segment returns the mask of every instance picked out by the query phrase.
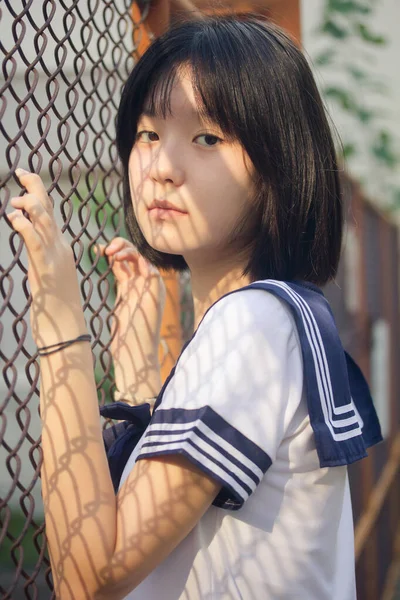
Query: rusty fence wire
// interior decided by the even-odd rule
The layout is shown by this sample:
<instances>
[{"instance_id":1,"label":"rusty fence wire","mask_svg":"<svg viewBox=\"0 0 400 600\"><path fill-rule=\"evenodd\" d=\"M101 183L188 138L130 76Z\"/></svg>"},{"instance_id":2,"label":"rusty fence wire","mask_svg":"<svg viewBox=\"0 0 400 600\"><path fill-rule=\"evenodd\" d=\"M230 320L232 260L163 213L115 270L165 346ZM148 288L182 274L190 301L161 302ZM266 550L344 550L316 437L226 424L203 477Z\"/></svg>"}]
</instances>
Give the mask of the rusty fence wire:
<instances>
[{"instance_id":1,"label":"rusty fence wire","mask_svg":"<svg viewBox=\"0 0 400 600\"><path fill-rule=\"evenodd\" d=\"M2 375L0 379L0 599L7 600L54 598L50 566L46 545L39 473L41 464L37 353L29 330L28 313L30 300L26 274L27 259L21 240L7 221L8 201L21 192L14 174L17 166L41 173L54 203L56 215L75 253L87 324L94 340L95 371L100 405L110 400L115 386L110 349L109 317L116 295L107 264L92 253L95 243L105 243L117 235L126 235L121 207L121 179L114 140L116 111L122 87L137 58L142 21L147 17L150 0L140 0L133 13L131 0L0 0L2 71L0 102L1 149L0 180L0 360ZM356 190L346 185L346 196L350 208L345 248L336 284L325 290L334 310L343 342L359 363L373 387L381 419L386 426L384 443L370 452L370 457L350 470L358 550L357 575L359 598L365 600L387 599L383 592L397 534L400 540L399 502L400 488L397 477L386 491L385 500L369 520L368 536L357 528L361 516L370 515L370 500L391 457L393 444L400 431L398 399L400 392L400 376L398 372L400 328L399 307L398 230L367 204ZM182 275L180 282L180 302L183 343L190 338L194 327L189 275ZM386 370L382 380L382 363Z\"/></svg>"},{"instance_id":2,"label":"rusty fence wire","mask_svg":"<svg viewBox=\"0 0 400 600\"><path fill-rule=\"evenodd\" d=\"M141 0L138 20L134 19L130 0L4 0L0 2L2 70L0 109L2 150L0 223L1 229L0 290L1 297L0 356L2 374L0 395L0 598L7 599L53 597L50 565L46 548L39 473L41 464L37 353L29 332L28 313L30 301L27 283L27 260L21 239L11 228L6 215L9 199L21 192L14 174L17 166L41 173L53 200L57 217L74 250L88 327L94 339L95 370L100 405L109 400L114 384L112 362L109 348L110 334L107 319L114 303L115 291L106 260L95 258L93 244L107 242L116 235L125 235L121 203L121 179L114 140L116 111L122 87L137 58L137 46L140 42L140 26L149 9L149 0ZM191 326L189 281L186 277L181 280L183 315L184 339L189 335Z\"/></svg>"}]
</instances>

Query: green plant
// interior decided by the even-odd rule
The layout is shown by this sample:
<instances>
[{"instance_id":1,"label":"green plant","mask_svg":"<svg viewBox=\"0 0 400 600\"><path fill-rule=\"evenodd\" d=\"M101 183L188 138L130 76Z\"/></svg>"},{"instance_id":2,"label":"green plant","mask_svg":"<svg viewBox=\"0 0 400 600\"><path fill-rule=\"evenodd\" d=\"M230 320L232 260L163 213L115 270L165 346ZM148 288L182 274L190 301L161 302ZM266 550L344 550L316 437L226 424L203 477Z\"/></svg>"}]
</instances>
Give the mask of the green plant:
<instances>
[{"instance_id":1,"label":"green plant","mask_svg":"<svg viewBox=\"0 0 400 600\"><path fill-rule=\"evenodd\" d=\"M83 252L79 262L81 269L85 274L81 282L83 289L90 279L91 286L98 290L104 310L103 318L104 322L115 302L116 292L114 279L110 267L106 258L97 255L95 251L96 243L106 244L113 238L117 236L128 237L124 221L122 217L122 210L118 203L116 207L103 191L97 188L89 194L82 188L71 199L75 213L80 220L84 233L89 240L88 244L84 246ZM111 363L111 358L107 350L100 350L96 358L95 377L99 400L106 403L111 401L114 382L114 367Z\"/></svg>"},{"instance_id":2,"label":"green plant","mask_svg":"<svg viewBox=\"0 0 400 600\"><path fill-rule=\"evenodd\" d=\"M385 37L371 28L371 22L379 0L325 0L321 22L315 32L324 42L324 46L313 60L316 66L328 76L329 82L322 85L321 93L327 101L334 103L339 110L345 112L364 133L364 142L357 141L352 133L355 129L350 127L342 134L343 144L338 150L340 157L351 165L352 161L364 150L365 140L369 155L375 167L374 177L378 177L388 201L387 208L400 208L400 187L390 181L400 163L400 156L397 148L398 142L384 123L386 116L382 111L370 106L367 101L371 97L387 96L389 88L381 78L377 78L371 67L373 63L373 55L370 50L385 46L387 42Z\"/></svg>"},{"instance_id":3,"label":"green plant","mask_svg":"<svg viewBox=\"0 0 400 600\"><path fill-rule=\"evenodd\" d=\"M43 533L38 533L38 526L29 521L20 509L13 508L9 518L7 530L9 535L18 542L12 540L6 536L3 541L0 547L0 570L12 569L16 567L12 557L12 553L16 562L23 561L24 568L30 567L35 565L39 559L40 551L44 544L44 538ZM47 548L44 555L48 558ZM3 516L0 516L0 522L3 522Z\"/></svg>"}]
</instances>

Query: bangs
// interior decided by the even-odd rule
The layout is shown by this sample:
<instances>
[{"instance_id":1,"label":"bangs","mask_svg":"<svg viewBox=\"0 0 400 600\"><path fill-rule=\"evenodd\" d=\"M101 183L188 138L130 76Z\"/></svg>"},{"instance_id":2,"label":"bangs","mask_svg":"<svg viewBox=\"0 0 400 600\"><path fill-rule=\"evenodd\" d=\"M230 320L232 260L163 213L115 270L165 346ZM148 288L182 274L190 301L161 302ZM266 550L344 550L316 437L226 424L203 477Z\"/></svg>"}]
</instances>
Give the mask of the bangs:
<instances>
[{"instance_id":1,"label":"bangs","mask_svg":"<svg viewBox=\"0 0 400 600\"><path fill-rule=\"evenodd\" d=\"M199 24L189 22L186 26L186 35L182 36L178 29L170 31L169 35L156 39L140 59L134 68L123 92L117 120L117 141L119 154L123 161L127 160L134 143L137 129L137 122L144 111L150 115L165 118L171 114L171 92L177 78L184 74L190 75L199 116L205 121L215 124L229 140L243 140L244 133L254 128L254 122L259 116L260 105L254 80L251 76L251 63L247 46L248 39L247 23L236 22L235 28L242 30L234 45L228 31L217 32L212 29L199 29ZM258 141L256 136L251 145L245 149L249 154L253 154Z\"/></svg>"},{"instance_id":2,"label":"bangs","mask_svg":"<svg viewBox=\"0 0 400 600\"><path fill-rule=\"evenodd\" d=\"M238 138L232 119L223 108L229 105L230 99L221 95L221 82L209 72L209 65L200 60L198 56L193 56L190 61L167 65L152 76L147 94L143 99L142 105L138 111L140 115L145 113L150 116L164 119L172 115L171 96L174 85L180 77L186 76L191 79L196 105L196 109L200 118L205 122L216 125L223 132L227 139L233 140Z\"/></svg>"}]
</instances>

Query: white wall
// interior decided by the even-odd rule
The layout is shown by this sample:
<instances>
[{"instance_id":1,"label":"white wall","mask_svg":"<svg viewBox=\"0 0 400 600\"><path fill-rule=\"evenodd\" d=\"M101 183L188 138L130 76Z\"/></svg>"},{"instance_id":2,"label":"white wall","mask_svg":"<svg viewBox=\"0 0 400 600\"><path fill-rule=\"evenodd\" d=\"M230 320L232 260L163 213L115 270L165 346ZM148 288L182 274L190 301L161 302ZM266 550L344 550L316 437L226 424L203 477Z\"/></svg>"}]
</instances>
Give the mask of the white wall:
<instances>
[{"instance_id":1,"label":"white wall","mask_svg":"<svg viewBox=\"0 0 400 600\"><path fill-rule=\"evenodd\" d=\"M71 161L78 160L78 164L84 171L86 162L91 165L97 159L103 169L110 168L111 161L108 152L108 139L115 136L114 118L122 84L128 71L133 67L134 61L130 54L133 48L131 21L123 0L113 0L122 16L106 8L107 2L92 3L84 2L79 3L80 14L74 9L68 17L65 9L57 3L47 5L48 13L55 9L49 26L45 26L45 18L42 13L43 2L36 0L29 9L29 18L25 15L18 24L9 10L5 6L1 18L2 44L10 56L4 60L5 69L12 84L12 89L7 85L2 98L5 111L2 117L2 123L7 135L12 138L19 137L14 147L7 152L3 140L2 149L7 159L0 161L0 173L5 175L11 166L27 167L29 150L26 142L27 138L43 161L43 169L47 170L50 159L58 154L62 145L67 144L54 171L61 170L66 177ZM83 20L89 19L88 4L98 7L93 18L98 30L92 25L87 27ZM16 0L12 4L16 13L22 12L22 0ZM112 38L119 42L121 52L116 51ZM27 63L35 63L34 69L27 69ZM42 62L34 60L43 52ZM45 130L46 145L41 141ZM33 159L34 167L39 164L38 159ZM43 32L39 35L36 28L43 28ZM19 51L12 51L15 44L19 47ZM83 148L84 154L83 158L78 158ZM62 64L62 75L57 71ZM54 108L51 97L56 97Z\"/></svg>"},{"instance_id":2,"label":"white wall","mask_svg":"<svg viewBox=\"0 0 400 600\"><path fill-rule=\"evenodd\" d=\"M87 193L84 178L87 164L92 164L97 158L99 175L112 167L108 151L109 139L115 137L114 121L121 85L126 76L126 69L132 68L134 61L128 57L132 49L132 30L129 17L121 18L115 13L112 20L110 10L104 12L109 3L103 0L97 3L79 2L79 10L84 20L88 18L88 3L97 8L95 18L99 30L105 34L101 43L99 32L85 28L76 9L65 23L69 29L76 20L72 33L61 43L66 32L62 21L66 10L58 3L46 3L35 0L29 10L30 17L39 28L44 26L42 7L45 3L48 12L55 10L51 25L54 35L60 42L55 41L47 27L40 37L26 16L16 27L10 10L4 5L1 17L1 40L6 52L11 54L8 59L2 57L7 75L12 81L12 90L7 86L2 97L2 108L7 104L1 121L7 136L19 139L14 147L8 146L7 140L2 137L1 144L0 178L4 178L12 167L28 168L28 157L30 150L23 135L31 142L42 162L42 170L46 183L50 183L48 168L50 159L58 154L61 145L66 141L66 150L61 153L54 170L60 178L59 183L61 193L56 190L52 193L57 217L61 225L61 200L72 189L69 177L71 162L78 157L77 133L81 145L85 145L84 156L77 161L81 171L79 188ZM21 335L23 327L27 327L27 337L24 346L31 355L35 349L30 333L28 313L18 320L8 305L2 315L2 349L7 359L14 358L12 369L3 370L5 365L0 364L0 397L4 402L9 381L15 383L14 394L0 416L0 426L6 443L17 455L18 459L10 458L4 446L0 446L0 497L6 498L12 486L12 477L8 470L16 471L19 481L28 488L34 474L34 467L29 456L32 444L26 437L20 447L19 443L24 425L33 440L38 441L41 432L37 393L31 396L26 355L18 351L14 328ZM24 274L18 265L13 265L12 241L19 247L18 237L10 236L11 230L3 218L0 222L0 259L2 267L10 270L13 286L6 280L4 286L6 293L10 292L10 304L16 312L23 313L27 303L23 287ZM120 56L112 54L113 45L109 38L121 39L117 29L118 22L126 45L120 74L114 70ZM81 51L86 43L93 61L84 53L86 65L78 82L73 66L76 55L71 44ZM39 49L46 43L43 59L48 73L40 62L36 64L37 83L33 86L34 77L32 72L26 80L26 61L31 64L39 54L34 42L36 36ZM55 106L62 118L68 115L67 92L73 104L78 94L78 102L59 132L60 118L52 107L45 111L49 103L49 95L57 95ZM20 188L12 179L1 191L2 200L19 194ZM39 479L31 492L35 502L35 512L42 513ZM82 228L75 211L70 223L72 231L76 233ZM9 500L10 505L19 506L21 493L17 487ZM12 9L18 14L23 13L23 0L12 0ZM126 11L126 0L114 0L122 16ZM82 100L90 95L92 99L87 102L87 111L94 114L87 120ZM99 307L98 293L95 288L92 295L93 306ZM21 52L11 52L17 39L21 39ZM55 72L59 61L63 62L63 78ZM93 221L86 231L95 236L97 226ZM46 137L46 144L41 143L42 129L49 128ZM26 252L22 250L21 263L27 267ZM103 57L97 68L93 62L99 61L99 51ZM82 241L87 248L89 240L83 235ZM32 87L38 107L30 96ZM30 114L21 105L24 98ZM34 158L33 163L36 168L40 163L38 158ZM106 100L108 109L100 111ZM87 320L92 315L89 308L86 313ZM78 71L84 63L78 61ZM22 408L25 401L29 411ZM47 86L54 74L54 82ZM28 370L33 374L34 364ZM108 335L105 330L102 340ZM18 424L18 414L22 423ZM33 456L38 460L38 452Z\"/></svg>"}]
</instances>

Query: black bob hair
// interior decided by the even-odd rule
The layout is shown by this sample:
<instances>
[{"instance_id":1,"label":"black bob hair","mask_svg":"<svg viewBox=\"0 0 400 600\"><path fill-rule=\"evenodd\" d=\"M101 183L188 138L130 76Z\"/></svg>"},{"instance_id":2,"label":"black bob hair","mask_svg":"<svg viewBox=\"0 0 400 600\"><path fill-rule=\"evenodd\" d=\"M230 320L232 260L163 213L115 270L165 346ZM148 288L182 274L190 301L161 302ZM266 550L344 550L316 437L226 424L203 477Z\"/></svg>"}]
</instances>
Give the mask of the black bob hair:
<instances>
[{"instance_id":1,"label":"black bob hair","mask_svg":"<svg viewBox=\"0 0 400 600\"><path fill-rule=\"evenodd\" d=\"M165 116L170 107L170 92L179 69L189 66L200 111L211 119L228 138L238 140L252 161L256 194L255 201L232 232L230 243L240 240L248 251L246 255L248 261L242 273L254 281L268 278L291 281L306 281L322 286L336 276L342 243L343 213L338 168L334 145L323 104L307 61L298 47L281 29L256 14L216 15L178 23L153 42L135 66L124 87L117 116L117 149L122 163L124 208L128 232L139 252L155 266L167 271L188 272L189 268L183 256L161 252L151 247L142 234L133 210L128 181L128 161L136 137L138 121L145 105L153 112Z\"/></svg>"}]
</instances>

